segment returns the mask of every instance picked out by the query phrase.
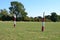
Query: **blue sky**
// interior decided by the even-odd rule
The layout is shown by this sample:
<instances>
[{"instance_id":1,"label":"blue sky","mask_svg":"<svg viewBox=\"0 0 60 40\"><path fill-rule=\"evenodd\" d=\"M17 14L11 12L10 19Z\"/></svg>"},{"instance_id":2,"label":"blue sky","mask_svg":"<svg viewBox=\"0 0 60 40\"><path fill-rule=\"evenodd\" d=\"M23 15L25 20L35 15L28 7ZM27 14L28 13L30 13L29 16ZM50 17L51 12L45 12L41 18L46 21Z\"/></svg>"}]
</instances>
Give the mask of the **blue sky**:
<instances>
[{"instance_id":1,"label":"blue sky","mask_svg":"<svg viewBox=\"0 0 60 40\"><path fill-rule=\"evenodd\" d=\"M59 16L60 14L60 0L0 0L0 9L5 9L10 10L8 9L10 6L10 2L12 1L16 1L21 2L24 6L26 10L26 12L29 14L27 15L31 17L32 16L33 17L38 16L42 16L43 12L45 12L45 15L50 15L51 12L56 12Z\"/></svg>"}]
</instances>

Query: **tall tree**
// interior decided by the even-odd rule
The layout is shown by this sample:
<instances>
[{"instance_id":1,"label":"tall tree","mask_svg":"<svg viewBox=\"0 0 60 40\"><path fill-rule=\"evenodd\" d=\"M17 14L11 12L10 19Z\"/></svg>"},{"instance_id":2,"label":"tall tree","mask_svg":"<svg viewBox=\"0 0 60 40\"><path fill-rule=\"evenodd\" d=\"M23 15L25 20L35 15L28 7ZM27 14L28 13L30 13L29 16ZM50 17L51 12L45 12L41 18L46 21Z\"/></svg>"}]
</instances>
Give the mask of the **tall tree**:
<instances>
[{"instance_id":1,"label":"tall tree","mask_svg":"<svg viewBox=\"0 0 60 40\"><path fill-rule=\"evenodd\" d=\"M25 9L23 4L19 2L15 1L14 1L12 2L11 3L11 7L9 7L11 15L12 14L15 12L17 17L22 17L23 20L25 16L26 18L27 12L25 12ZM14 8L13 9L13 7L14 7Z\"/></svg>"},{"instance_id":2,"label":"tall tree","mask_svg":"<svg viewBox=\"0 0 60 40\"><path fill-rule=\"evenodd\" d=\"M57 14L54 12L52 12L51 15L51 20L54 22L58 21L57 20Z\"/></svg>"}]
</instances>

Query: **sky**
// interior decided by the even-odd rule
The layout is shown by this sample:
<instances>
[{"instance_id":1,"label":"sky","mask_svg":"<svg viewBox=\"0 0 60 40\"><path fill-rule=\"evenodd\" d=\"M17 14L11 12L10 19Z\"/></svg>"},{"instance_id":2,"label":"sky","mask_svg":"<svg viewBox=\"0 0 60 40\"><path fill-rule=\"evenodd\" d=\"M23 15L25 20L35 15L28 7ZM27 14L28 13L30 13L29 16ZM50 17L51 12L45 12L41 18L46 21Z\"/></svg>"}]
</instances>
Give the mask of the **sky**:
<instances>
[{"instance_id":1,"label":"sky","mask_svg":"<svg viewBox=\"0 0 60 40\"><path fill-rule=\"evenodd\" d=\"M42 16L44 11L45 13L45 15L51 15L52 12L56 12L59 16L60 14L60 0L0 0L0 9L7 9L9 12L9 9L10 5L11 7L10 2L15 1L21 2L24 6L26 10L25 10L28 14L29 17L33 17Z\"/></svg>"}]
</instances>

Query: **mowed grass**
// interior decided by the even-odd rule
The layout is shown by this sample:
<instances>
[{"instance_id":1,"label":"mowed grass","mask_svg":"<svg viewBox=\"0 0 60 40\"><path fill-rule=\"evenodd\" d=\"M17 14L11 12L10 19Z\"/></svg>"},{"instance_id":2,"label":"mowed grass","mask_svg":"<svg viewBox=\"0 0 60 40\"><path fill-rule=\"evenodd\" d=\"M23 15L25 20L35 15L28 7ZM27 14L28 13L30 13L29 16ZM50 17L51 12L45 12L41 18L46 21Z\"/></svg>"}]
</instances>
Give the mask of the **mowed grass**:
<instances>
[{"instance_id":1,"label":"mowed grass","mask_svg":"<svg viewBox=\"0 0 60 40\"><path fill-rule=\"evenodd\" d=\"M60 40L60 22L46 22L45 25L45 31L43 33L41 30L42 23L40 22L17 22L15 29L13 26L13 22L0 22L0 40Z\"/></svg>"}]
</instances>

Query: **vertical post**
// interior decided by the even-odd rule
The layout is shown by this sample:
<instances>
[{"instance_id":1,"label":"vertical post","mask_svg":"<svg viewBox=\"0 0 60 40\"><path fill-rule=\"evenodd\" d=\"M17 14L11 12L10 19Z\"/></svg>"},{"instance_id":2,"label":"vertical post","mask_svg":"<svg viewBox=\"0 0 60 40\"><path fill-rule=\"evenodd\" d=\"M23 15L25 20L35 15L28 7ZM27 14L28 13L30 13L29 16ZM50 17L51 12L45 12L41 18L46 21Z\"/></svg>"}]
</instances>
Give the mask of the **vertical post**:
<instances>
[{"instance_id":1,"label":"vertical post","mask_svg":"<svg viewBox=\"0 0 60 40\"><path fill-rule=\"evenodd\" d=\"M16 27L16 14L14 14L14 27Z\"/></svg>"},{"instance_id":2,"label":"vertical post","mask_svg":"<svg viewBox=\"0 0 60 40\"><path fill-rule=\"evenodd\" d=\"M45 15L44 17L45 13L44 11L42 19L42 33L44 31L45 25Z\"/></svg>"}]
</instances>

